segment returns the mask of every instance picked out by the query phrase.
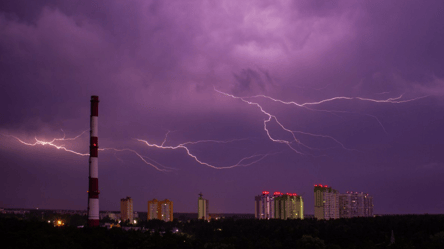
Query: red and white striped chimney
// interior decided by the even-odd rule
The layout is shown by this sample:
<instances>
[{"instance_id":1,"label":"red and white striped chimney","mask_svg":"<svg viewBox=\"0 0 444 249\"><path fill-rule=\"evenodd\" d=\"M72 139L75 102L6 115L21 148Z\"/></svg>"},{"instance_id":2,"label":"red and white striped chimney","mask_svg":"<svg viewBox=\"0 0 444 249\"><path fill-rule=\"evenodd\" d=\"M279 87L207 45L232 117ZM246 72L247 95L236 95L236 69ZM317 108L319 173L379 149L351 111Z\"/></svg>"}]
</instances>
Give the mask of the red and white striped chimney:
<instances>
[{"instance_id":1,"label":"red and white striped chimney","mask_svg":"<svg viewBox=\"0 0 444 249\"><path fill-rule=\"evenodd\" d=\"M98 197L99 193L98 186L98 106L99 100L98 96L91 96L91 112L90 127L91 127L90 134L90 148L89 171L89 180L88 203L88 226L93 227L99 226L99 201Z\"/></svg>"}]
</instances>

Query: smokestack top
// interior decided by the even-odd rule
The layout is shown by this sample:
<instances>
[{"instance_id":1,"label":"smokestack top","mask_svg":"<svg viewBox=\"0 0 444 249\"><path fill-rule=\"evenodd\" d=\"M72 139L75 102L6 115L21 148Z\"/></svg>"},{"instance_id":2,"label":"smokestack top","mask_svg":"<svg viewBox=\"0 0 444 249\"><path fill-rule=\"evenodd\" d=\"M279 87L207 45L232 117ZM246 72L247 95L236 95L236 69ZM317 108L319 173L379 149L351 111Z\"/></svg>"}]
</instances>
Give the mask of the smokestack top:
<instances>
[{"instance_id":1,"label":"smokestack top","mask_svg":"<svg viewBox=\"0 0 444 249\"><path fill-rule=\"evenodd\" d=\"M98 116L98 109L99 97L94 95L92 96L91 97L91 116Z\"/></svg>"}]
</instances>

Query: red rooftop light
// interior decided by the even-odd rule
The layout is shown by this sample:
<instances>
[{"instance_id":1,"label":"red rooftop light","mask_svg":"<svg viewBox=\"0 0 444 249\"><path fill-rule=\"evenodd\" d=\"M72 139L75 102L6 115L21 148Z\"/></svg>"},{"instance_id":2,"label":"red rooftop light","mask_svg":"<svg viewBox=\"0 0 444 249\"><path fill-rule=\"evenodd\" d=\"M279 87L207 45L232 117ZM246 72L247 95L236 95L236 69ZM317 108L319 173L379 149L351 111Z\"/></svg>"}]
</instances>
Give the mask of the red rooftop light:
<instances>
[{"instance_id":1,"label":"red rooftop light","mask_svg":"<svg viewBox=\"0 0 444 249\"><path fill-rule=\"evenodd\" d=\"M264 191L261 193L265 195L269 194L269 191Z\"/></svg>"}]
</instances>

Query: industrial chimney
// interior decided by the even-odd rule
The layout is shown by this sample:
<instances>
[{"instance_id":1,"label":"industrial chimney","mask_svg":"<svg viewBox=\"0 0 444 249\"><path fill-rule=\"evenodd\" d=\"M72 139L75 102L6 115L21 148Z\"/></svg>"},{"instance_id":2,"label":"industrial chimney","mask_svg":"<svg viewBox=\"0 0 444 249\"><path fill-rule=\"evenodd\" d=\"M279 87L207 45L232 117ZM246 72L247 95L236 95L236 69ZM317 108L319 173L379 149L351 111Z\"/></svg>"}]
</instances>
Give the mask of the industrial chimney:
<instances>
[{"instance_id":1,"label":"industrial chimney","mask_svg":"<svg viewBox=\"0 0 444 249\"><path fill-rule=\"evenodd\" d=\"M95 227L99 226L99 201L98 197L99 193L98 186L98 106L99 100L98 96L91 96L91 101L90 134L90 147L89 170L89 180L88 203L88 227Z\"/></svg>"}]
</instances>

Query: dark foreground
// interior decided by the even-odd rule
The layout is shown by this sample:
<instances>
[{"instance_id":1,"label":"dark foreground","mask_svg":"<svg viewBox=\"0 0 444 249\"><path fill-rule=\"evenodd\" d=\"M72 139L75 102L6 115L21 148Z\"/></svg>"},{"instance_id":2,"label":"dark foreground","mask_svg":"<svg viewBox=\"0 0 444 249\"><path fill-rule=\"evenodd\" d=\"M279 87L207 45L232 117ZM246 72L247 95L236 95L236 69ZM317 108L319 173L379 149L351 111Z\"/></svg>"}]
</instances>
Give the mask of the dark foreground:
<instances>
[{"instance_id":1,"label":"dark foreground","mask_svg":"<svg viewBox=\"0 0 444 249\"><path fill-rule=\"evenodd\" d=\"M326 221L308 220L236 220L228 219L208 222L192 221L188 223L152 221L140 224L149 229L145 231L125 231L119 228L108 229L104 228L76 228L68 224L64 227L55 227L45 222L34 220L19 220L15 218L0 218L0 230L1 248L158 248L329 248L333 249L346 248L444 248L444 215L406 215L402 216L390 216L371 218L363 218L345 219ZM392 230L394 234L395 243L390 245ZM176 229L180 232L173 233Z\"/></svg>"}]
</instances>

